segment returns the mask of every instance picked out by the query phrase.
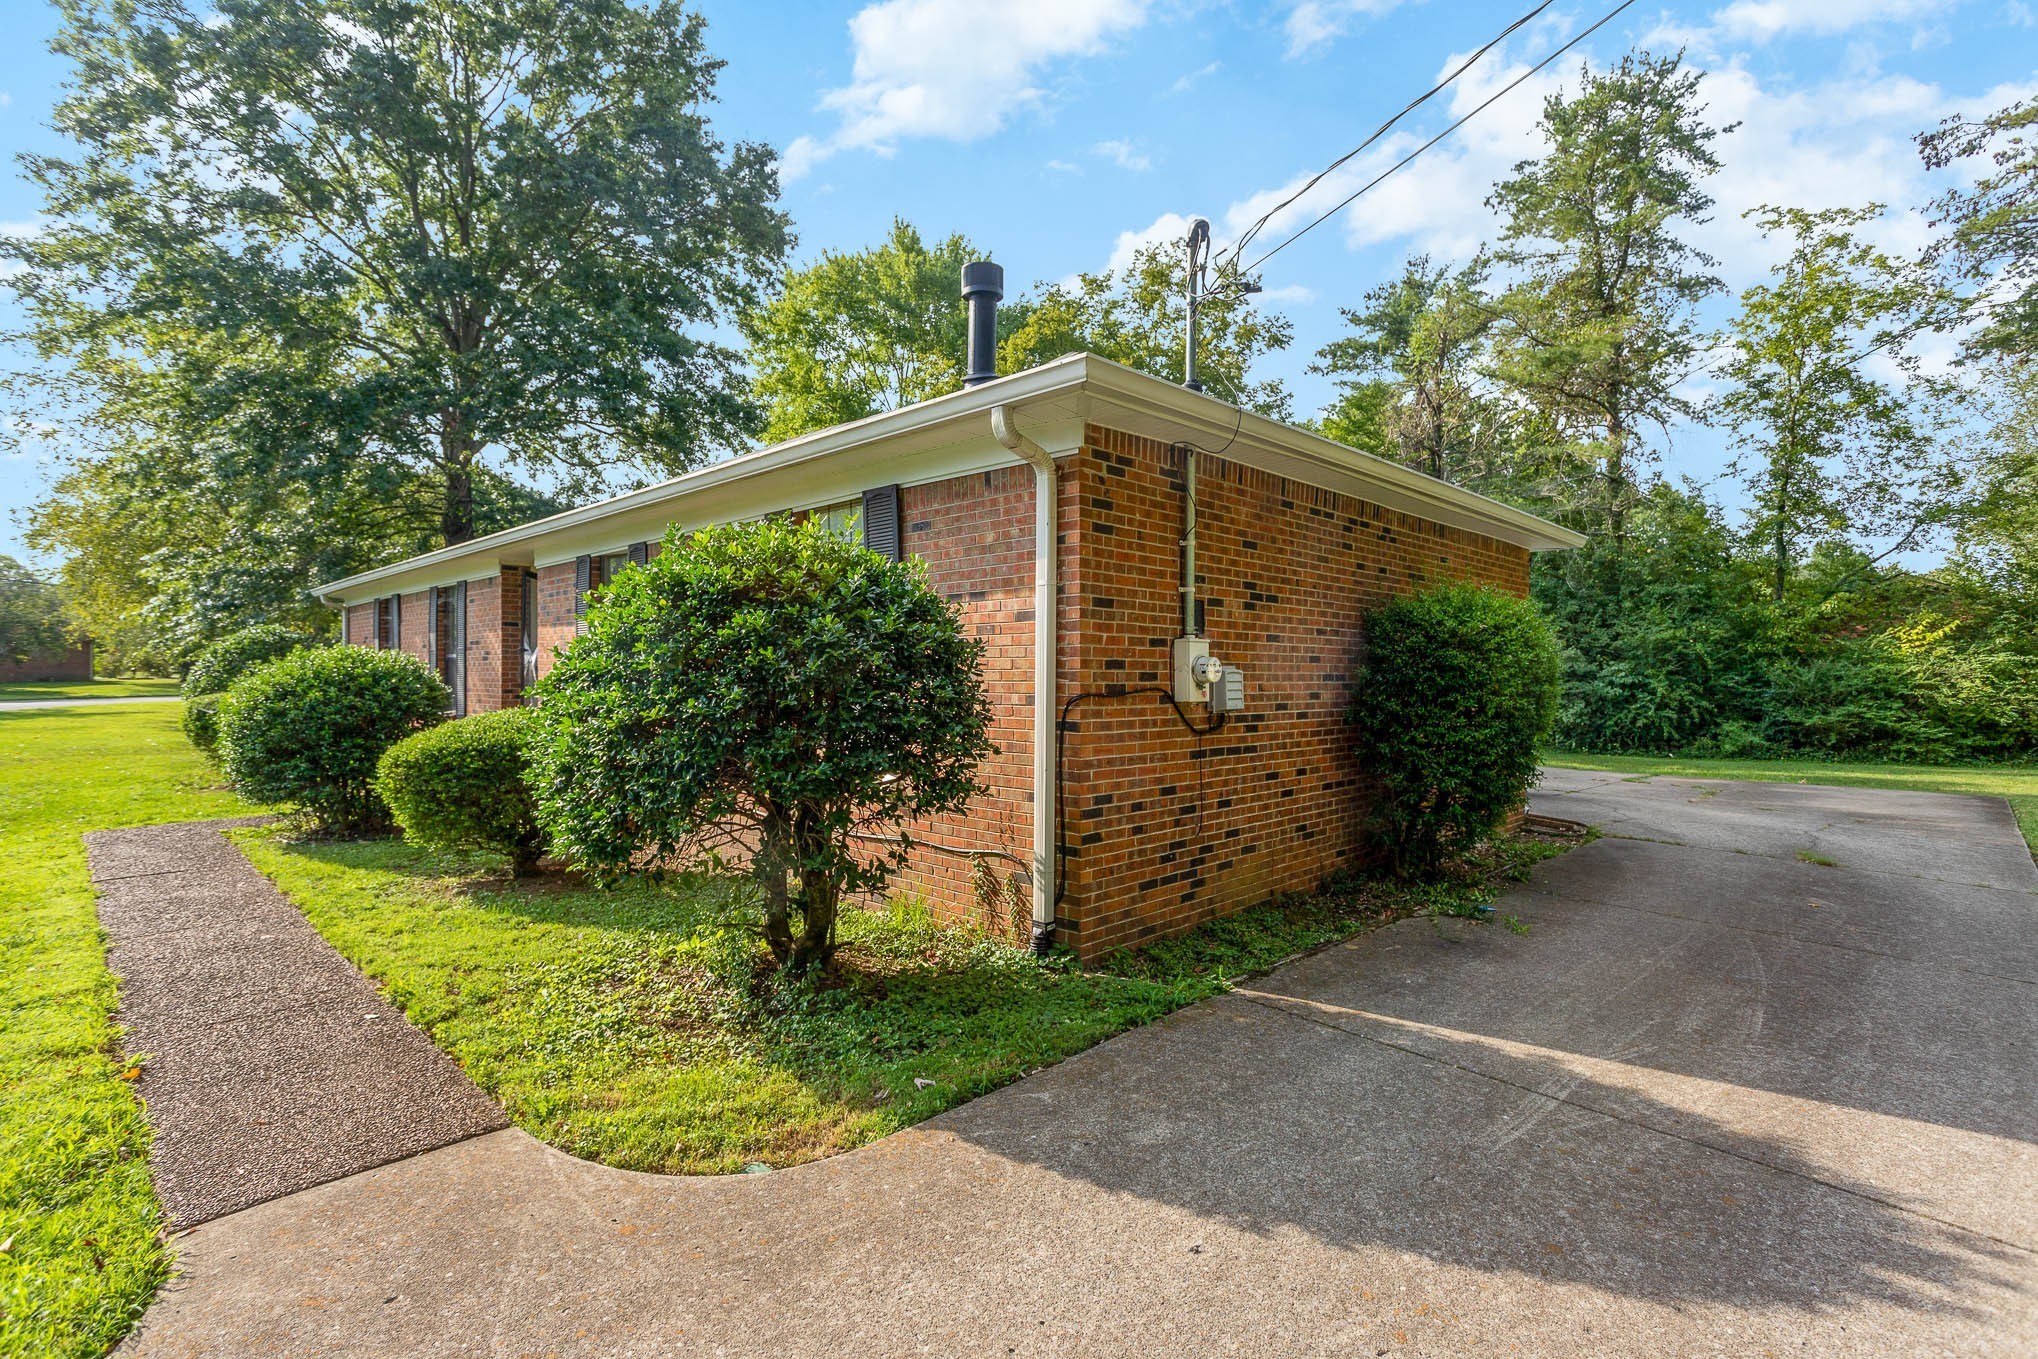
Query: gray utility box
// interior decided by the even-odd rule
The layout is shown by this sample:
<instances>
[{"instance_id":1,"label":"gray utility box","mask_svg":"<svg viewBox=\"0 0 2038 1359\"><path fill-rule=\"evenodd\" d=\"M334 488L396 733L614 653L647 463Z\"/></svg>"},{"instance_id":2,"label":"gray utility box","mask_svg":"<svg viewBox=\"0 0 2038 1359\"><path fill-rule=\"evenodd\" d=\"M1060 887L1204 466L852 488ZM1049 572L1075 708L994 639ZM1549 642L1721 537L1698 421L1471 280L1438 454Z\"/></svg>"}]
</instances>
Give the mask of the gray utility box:
<instances>
[{"instance_id":1,"label":"gray utility box","mask_svg":"<svg viewBox=\"0 0 2038 1359\"><path fill-rule=\"evenodd\" d=\"M1208 710L1214 714L1243 712L1245 705L1245 683L1242 669L1226 664L1208 687Z\"/></svg>"}]
</instances>

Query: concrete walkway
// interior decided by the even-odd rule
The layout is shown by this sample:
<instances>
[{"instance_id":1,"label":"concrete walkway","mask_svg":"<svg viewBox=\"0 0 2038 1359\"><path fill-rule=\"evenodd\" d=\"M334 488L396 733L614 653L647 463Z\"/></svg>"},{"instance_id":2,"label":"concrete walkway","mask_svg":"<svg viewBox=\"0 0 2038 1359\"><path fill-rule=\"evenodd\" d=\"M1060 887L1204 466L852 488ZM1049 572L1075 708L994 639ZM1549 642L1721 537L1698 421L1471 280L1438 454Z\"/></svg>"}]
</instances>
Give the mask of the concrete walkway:
<instances>
[{"instance_id":1,"label":"concrete walkway","mask_svg":"<svg viewBox=\"0 0 2038 1359\"><path fill-rule=\"evenodd\" d=\"M224 838L216 822L96 832L86 838L112 970L121 978L119 1021L125 1028L124 1050L149 1057L137 1084L154 1132L151 1166L159 1196L173 1225L182 1228L507 1125L501 1109L313 930L302 914Z\"/></svg>"},{"instance_id":2,"label":"concrete walkway","mask_svg":"<svg viewBox=\"0 0 2038 1359\"><path fill-rule=\"evenodd\" d=\"M1064 1355L2027 1356L2038 1351L2038 881L2003 803L1938 796L1555 774L1536 809L1604 824L1612 835L1551 862L1503 904L1532 930L1405 924L1300 961L1243 992L1190 1009L857 1153L765 1176L670 1180L587 1165L506 1129L224 1216L178 1238L182 1269L126 1348L131 1355Z\"/></svg>"}]
</instances>

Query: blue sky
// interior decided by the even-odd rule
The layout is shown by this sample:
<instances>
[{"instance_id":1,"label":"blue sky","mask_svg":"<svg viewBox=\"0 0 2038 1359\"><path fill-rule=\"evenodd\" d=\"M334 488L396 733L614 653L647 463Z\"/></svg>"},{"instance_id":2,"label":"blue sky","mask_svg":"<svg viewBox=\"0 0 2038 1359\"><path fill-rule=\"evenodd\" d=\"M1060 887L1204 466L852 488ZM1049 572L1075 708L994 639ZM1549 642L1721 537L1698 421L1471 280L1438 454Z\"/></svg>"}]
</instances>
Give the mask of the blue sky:
<instances>
[{"instance_id":1,"label":"blue sky","mask_svg":"<svg viewBox=\"0 0 2038 1359\"><path fill-rule=\"evenodd\" d=\"M798 258L875 243L898 214L934 236L960 230L1006 265L1008 289L1109 265L1142 241L1176 235L1188 215L1208 216L1221 242L1529 7L1532 0L1281 0L1261 4L1174 0L892 0L864 5L703 0L711 48L726 61L715 120L726 137L768 141L786 153L785 203L799 234ZM1883 240L1912 249L1926 236L1921 208L1942 185L1923 172L1909 138L1954 111L1981 113L2038 90L2038 0L1719 0L1634 6L1580 48L1271 262L1263 301L1295 321L1296 345L1262 371L1288 380L1305 415L1330 398L1328 383L1305 372L1314 350L1339 333L1338 314L1418 249L1459 258L1493 233L1483 199L1494 178L1539 147L1533 127L1542 96L1574 76L1580 55L1602 62L1634 44L1687 52L1702 70L1714 118L1742 126L1722 143L1715 219L1697 233L1733 288L1759 280L1774 252L1741 216L1756 205L1891 204ZM1614 0L1561 1L1386 142L1329 179L1266 233L1276 242L1611 9ZM22 7L0 69L0 148L11 155L56 144L46 125L65 70L43 47L56 23L50 10ZM52 442L0 457L0 551L25 557L16 513L39 495ZM1673 430L1664 469L1714 480L1727 456L1715 431ZM30 187L12 175L0 181L0 224L32 230L39 204ZM22 363L21 351L0 349L0 365ZM0 301L0 326L18 318Z\"/></svg>"}]
</instances>

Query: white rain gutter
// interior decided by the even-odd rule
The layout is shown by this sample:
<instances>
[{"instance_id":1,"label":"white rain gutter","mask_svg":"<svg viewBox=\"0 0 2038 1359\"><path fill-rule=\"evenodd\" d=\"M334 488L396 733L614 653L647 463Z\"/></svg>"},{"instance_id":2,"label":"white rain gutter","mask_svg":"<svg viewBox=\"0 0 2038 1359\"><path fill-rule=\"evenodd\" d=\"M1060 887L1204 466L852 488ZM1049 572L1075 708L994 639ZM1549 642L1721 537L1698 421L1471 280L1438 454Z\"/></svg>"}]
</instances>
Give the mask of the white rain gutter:
<instances>
[{"instance_id":1,"label":"white rain gutter","mask_svg":"<svg viewBox=\"0 0 2038 1359\"><path fill-rule=\"evenodd\" d=\"M1035 588L1033 794L1032 946L1035 954L1046 954L1054 939L1058 869L1055 778L1058 737L1057 672L1058 653L1057 547L1058 479L1053 458L1044 448L1017 430L1007 405L998 403L990 411L992 431L998 442L1035 469Z\"/></svg>"}]
</instances>

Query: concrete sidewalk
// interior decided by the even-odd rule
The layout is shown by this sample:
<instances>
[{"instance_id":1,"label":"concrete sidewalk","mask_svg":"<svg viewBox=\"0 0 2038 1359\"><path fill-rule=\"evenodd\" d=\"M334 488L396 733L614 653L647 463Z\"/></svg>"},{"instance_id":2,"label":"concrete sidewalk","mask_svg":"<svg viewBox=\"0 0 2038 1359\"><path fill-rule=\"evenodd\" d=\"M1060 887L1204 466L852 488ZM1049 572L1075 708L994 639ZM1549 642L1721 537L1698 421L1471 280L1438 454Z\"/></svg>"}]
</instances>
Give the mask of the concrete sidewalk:
<instances>
[{"instance_id":1,"label":"concrete sidewalk","mask_svg":"<svg viewBox=\"0 0 2038 1359\"><path fill-rule=\"evenodd\" d=\"M110 966L119 979L124 1050L150 1057L136 1085L155 1133L150 1168L172 1226L185 1227L507 1125L503 1111L320 936L291 903L226 840L218 822L96 832L86 837Z\"/></svg>"},{"instance_id":2,"label":"concrete sidewalk","mask_svg":"<svg viewBox=\"0 0 2038 1359\"><path fill-rule=\"evenodd\" d=\"M1410 922L1299 961L1243 992L1189 1009L859 1152L772 1175L678 1180L592 1167L507 1129L222 1217L178 1238L182 1269L126 1348L133 1355L1436 1355L1663 1356L1791 1354L2025 1356L2038 1351L2038 876L1999 801L1558 773L1535 809L1605 824L1614 835L1550 862L1502 905L1532 931Z\"/></svg>"},{"instance_id":3,"label":"concrete sidewalk","mask_svg":"<svg viewBox=\"0 0 2038 1359\"><path fill-rule=\"evenodd\" d=\"M124 697L83 697L48 699L0 701L0 712L13 711L27 711L56 708L83 707L118 704L160 704L185 702L180 696L143 695Z\"/></svg>"}]
</instances>

